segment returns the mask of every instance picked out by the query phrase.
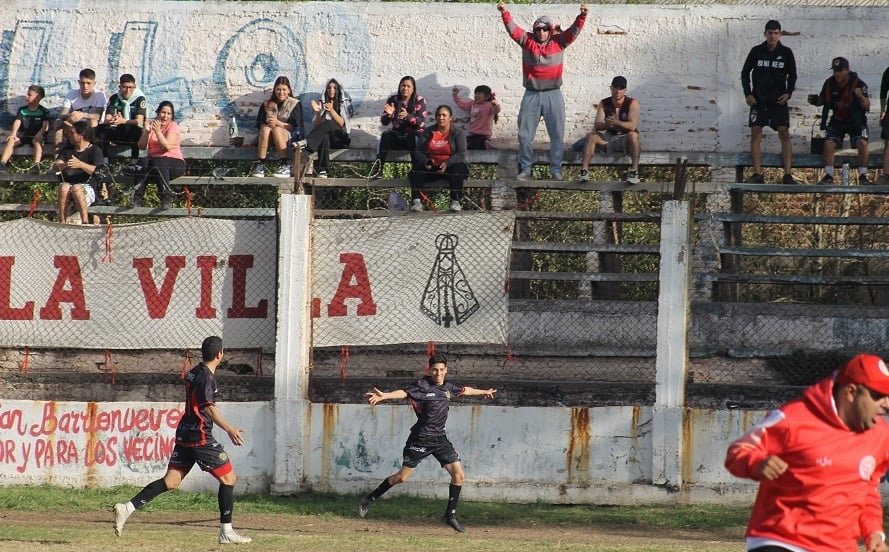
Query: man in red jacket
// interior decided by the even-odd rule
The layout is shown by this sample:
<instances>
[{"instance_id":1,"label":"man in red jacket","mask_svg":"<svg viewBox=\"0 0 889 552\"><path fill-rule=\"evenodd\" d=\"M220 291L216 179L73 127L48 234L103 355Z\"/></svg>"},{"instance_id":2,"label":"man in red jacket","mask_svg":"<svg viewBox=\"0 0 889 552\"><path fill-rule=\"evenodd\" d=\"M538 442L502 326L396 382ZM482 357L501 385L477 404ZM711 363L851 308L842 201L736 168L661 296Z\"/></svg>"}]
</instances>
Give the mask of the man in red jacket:
<instances>
[{"instance_id":1,"label":"man in red jacket","mask_svg":"<svg viewBox=\"0 0 889 552\"><path fill-rule=\"evenodd\" d=\"M858 354L831 376L806 389L801 397L769 413L764 420L730 446L725 461L726 468L734 475L759 481L760 485L746 532L747 550L753 552L858 551L858 539L863 539L866 552L887 552L879 487L880 478L889 466L889 425L882 416L889 410L889 370L881 358L868 354Z\"/></svg>"}]
</instances>

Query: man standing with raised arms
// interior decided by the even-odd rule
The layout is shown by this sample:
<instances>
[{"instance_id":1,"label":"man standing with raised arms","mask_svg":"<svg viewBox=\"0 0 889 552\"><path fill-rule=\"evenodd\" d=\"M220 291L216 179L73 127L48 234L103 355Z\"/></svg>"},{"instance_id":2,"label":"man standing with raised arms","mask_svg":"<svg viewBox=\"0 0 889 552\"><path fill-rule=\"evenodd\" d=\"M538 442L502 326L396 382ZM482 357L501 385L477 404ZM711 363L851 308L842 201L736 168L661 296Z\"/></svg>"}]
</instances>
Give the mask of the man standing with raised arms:
<instances>
[{"instance_id":1,"label":"man standing with raised arms","mask_svg":"<svg viewBox=\"0 0 889 552\"><path fill-rule=\"evenodd\" d=\"M534 157L532 144L541 116L544 120L550 140L550 172L554 180L563 180L562 161L564 153L565 103L561 89L562 83L564 50L575 41L583 28L588 10L587 4L581 5L579 15L567 30L554 34L556 27L550 16L541 16L533 24L533 33L526 32L514 22L504 2L500 2L497 6L509 36L522 47L522 69L525 92L522 99L518 116L519 138L518 158L519 172L516 179L529 181Z\"/></svg>"}]
</instances>

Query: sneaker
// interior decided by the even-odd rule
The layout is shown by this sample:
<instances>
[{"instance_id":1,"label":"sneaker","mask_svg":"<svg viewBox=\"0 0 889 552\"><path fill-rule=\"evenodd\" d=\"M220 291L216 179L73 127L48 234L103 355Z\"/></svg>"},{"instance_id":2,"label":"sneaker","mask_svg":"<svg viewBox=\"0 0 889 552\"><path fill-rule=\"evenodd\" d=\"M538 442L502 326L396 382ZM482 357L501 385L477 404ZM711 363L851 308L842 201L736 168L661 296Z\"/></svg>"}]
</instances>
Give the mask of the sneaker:
<instances>
[{"instance_id":1,"label":"sneaker","mask_svg":"<svg viewBox=\"0 0 889 552\"><path fill-rule=\"evenodd\" d=\"M581 168L579 181L583 183L589 182L590 180L589 171L586 169L582 169Z\"/></svg>"},{"instance_id":2,"label":"sneaker","mask_svg":"<svg viewBox=\"0 0 889 552\"><path fill-rule=\"evenodd\" d=\"M126 504L122 503L118 503L113 506L113 511L115 515L115 520L114 529L116 536L120 537L124 526L130 514L127 510Z\"/></svg>"},{"instance_id":3,"label":"sneaker","mask_svg":"<svg viewBox=\"0 0 889 552\"><path fill-rule=\"evenodd\" d=\"M324 179L328 178L328 176L327 171L321 170L322 171L318 171L317 176L319 178L324 178Z\"/></svg>"},{"instance_id":4,"label":"sneaker","mask_svg":"<svg viewBox=\"0 0 889 552\"><path fill-rule=\"evenodd\" d=\"M876 185L889 186L889 174L884 173L872 183Z\"/></svg>"},{"instance_id":5,"label":"sneaker","mask_svg":"<svg viewBox=\"0 0 889 552\"><path fill-rule=\"evenodd\" d=\"M289 178L292 176L291 171L291 165L288 163L286 163L281 165L277 172L273 175L277 178Z\"/></svg>"},{"instance_id":6,"label":"sneaker","mask_svg":"<svg viewBox=\"0 0 889 552\"><path fill-rule=\"evenodd\" d=\"M298 149L306 149L307 145L307 141L304 139L302 139L295 142L293 142L293 146Z\"/></svg>"},{"instance_id":7,"label":"sneaker","mask_svg":"<svg viewBox=\"0 0 889 552\"><path fill-rule=\"evenodd\" d=\"M219 537L219 544L244 544L252 542L252 538L241 535L234 531L234 530L227 532L221 529L220 528Z\"/></svg>"},{"instance_id":8,"label":"sneaker","mask_svg":"<svg viewBox=\"0 0 889 552\"><path fill-rule=\"evenodd\" d=\"M763 174L755 173L754 173L744 182L748 183L763 184L764 182L764 178Z\"/></svg>"},{"instance_id":9,"label":"sneaker","mask_svg":"<svg viewBox=\"0 0 889 552\"><path fill-rule=\"evenodd\" d=\"M452 211L457 212L462 211L462 207L459 201L451 201L450 206L450 211Z\"/></svg>"},{"instance_id":10,"label":"sneaker","mask_svg":"<svg viewBox=\"0 0 889 552\"><path fill-rule=\"evenodd\" d=\"M424 209L422 203L420 199L414 199L411 206L410 210L414 212L422 212Z\"/></svg>"},{"instance_id":11,"label":"sneaker","mask_svg":"<svg viewBox=\"0 0 889 552\"><path fill-rule=\"evenodd\" d=\"M462 525L454 515L446 515L441 518L443 523L450 526L457 532L464 533L465 529Z\"/></svg>"},{"instance_id":12,"label":"sneaker","mask_svg":"<svg viewBox=\"0 0 889 552\"><path fill-rule=\"evenodd\" d=\"M795 177L792 174L788 173L783 175L782 184L797 184L799 183Z\"/></svg>"},{"instance_id":13,"label":"sneaker","mask_svg":"<svg viewBox=\"0 0 889 552\"><path fill-rule=\"evenodd\" d=\"M818 184L823 185L833 185L834 181L833 176L825 174L818 182Z\"/></svg>"},{"instance_id":14,"label":"sneaker","mask_svg":"<svg viewBox=\"0 0 889 552\"><path fill-rule=\"evenodd\" d=\"M561 171L553 171L555 172L551 172L551 179L555 181L564 181L564 177Z\"/></svg>"},{"instance_id":15,"label":"sneaker","mask_svg":"<svg viewBox=\"0 0 889 552\"><path fill-rule=\"evenodd\" d=\"M521 181L527 181L531 179L531 174L530 170L524 170L520 172L516 175L516 180Z\"/></svg>"},{"instance_id":16,"label":"sneaker","mask_svg":"<svg viewBox=\"0 0 889 552\"><path fill-rule=\"evenodd\" d=\"M265 168L264 163L260 162L258 163L257 163L253 171L252 176L260 178L265 177Z\"/></svg>"},{"instance_id":17,"label":"sneaker","mask_svg":"<svg viewBox=\"0 0 889 552\"><path fill-rule=\"evenodd\" d=\"M370 505L373 503L365 497L361 502L358 507L358 513L359 517L363 518L367 515Z\"/></svg>"},{"instance_id":18,"label":"sneaker","mask_svg":"<svg viewBox=\"0 0 889 552\"><path fill-rule=\"evenodd\" d=\"M171 209L172 207L172 199L166 198L168 199L162 199L161 208L164 209Z\"/></svg>"},{"instance_id":19,"label":"sneaker","mask_svg":"<svg viewBox=\"0 0 889 552\"><path fill-rule=\"evenodd\" d=\"M626 180L627 183L632 185L639 184L641 180L638 173L638 170L629 170Z\"/></svg>"},{"instance_id":20,"label":"sneaker","mask_svg":"<svg viewBox=\"0 0 889 552\"><path fill-rule=\"evenodd\" d=\"M29 172L32 174L41 174L42 170L39 163L35 163L29 168Z\"/></svg>"}]
</instances>

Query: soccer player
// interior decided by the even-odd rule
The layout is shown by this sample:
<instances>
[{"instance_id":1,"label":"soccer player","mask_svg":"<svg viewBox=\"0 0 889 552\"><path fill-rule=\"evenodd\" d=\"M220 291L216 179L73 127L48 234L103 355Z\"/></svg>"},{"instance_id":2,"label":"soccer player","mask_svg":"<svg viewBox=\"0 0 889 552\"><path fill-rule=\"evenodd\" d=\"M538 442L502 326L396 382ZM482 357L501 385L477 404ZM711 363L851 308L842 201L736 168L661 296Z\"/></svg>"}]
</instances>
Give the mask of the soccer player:
<instances>
[{"instance_id":1,"label":"soccer player","mask_svg":"<svg viewBox=\"0 0 889 552\"><path fill-rule=\"evenodd\" d=\"M858 550L858 539L863 539L866 552L886 552L879 482L889 466L889 425L883 417L889 409L889 370L881 358L868 354L859 354L851 359L836 373L805 390L803 396L769 413L765 419L729 447L724 465L735 476L760 481L759 489L746 532L747 550L756 552Z\"/></svg>"},{"instance_id":2,"label":"soccer player","mask_svg":"<svg viewBox=\"0 0 889 552\"><path fill-rule=\"evenodd\" d=\"M383 401L409 398L418 419L413 427L403 450L403 464L398 472L388 477L372 492L361 501L358 511L360 517L365 517L370 506L382 495L392 487L408 480L422 460L431 454L451 476L447 507L442 521L458 532L466 532L456 516L456 508L464 478L464 471L457 452L447 438L445 430L450 399L460 396L482 396L491 399L497 390L492 388L482 390L445 381L447 370L447 358L442 354L435 354L429 357L430 374L402 389L384 393L376 388L366 394L371 405L375 405Z\"/></svg>"},{"instance_id":3,"label":"soccer player","mask_svg":"<svg viewBox=\"0 0 889 552\"><path fill-rule=\"evenodd\" d=\"M236 476L228 456L220 443L215 440L211 432L215 423L226 432L234 445L239 446L243 444L242 430L234 428L224 420L215 404L218 391L215 372L224 355L222 339L216 335L205 338L202 344L202 362L195 366L186 376L186 398L185 411L176 429L176 445L172 453L165 476L149 484L128 502L115 504L115 533L120 536L126 521L131 514L164 492L177 489L183 479L195 464L219 480L218 500L220 516L219 544L239 544L252 542L251 538L240 535L232 529L233 492Z\"/></svg>"}]
</instances>

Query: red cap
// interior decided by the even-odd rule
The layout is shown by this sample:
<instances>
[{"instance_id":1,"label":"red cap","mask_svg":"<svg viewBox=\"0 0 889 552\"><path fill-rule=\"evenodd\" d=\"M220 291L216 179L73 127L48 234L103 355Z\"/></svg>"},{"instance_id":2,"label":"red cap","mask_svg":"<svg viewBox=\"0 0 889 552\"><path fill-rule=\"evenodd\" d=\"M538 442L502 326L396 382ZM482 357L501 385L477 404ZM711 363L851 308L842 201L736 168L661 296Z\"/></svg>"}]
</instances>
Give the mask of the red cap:
<instances>
[{"instance_id":1,"label":"red cap","mask_svg":"<svg viewBox=\"0 0 889 552\"><path fill-rule=\"evenodd\" d=\"M838 383L842 384L853 383L860 384L880 394L889 396L889 369L886 364L880 357L869 354L859 354L852 358L842 367L838 376Z\"/></svg>"}]
</instances>

